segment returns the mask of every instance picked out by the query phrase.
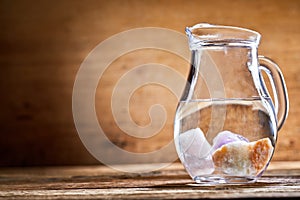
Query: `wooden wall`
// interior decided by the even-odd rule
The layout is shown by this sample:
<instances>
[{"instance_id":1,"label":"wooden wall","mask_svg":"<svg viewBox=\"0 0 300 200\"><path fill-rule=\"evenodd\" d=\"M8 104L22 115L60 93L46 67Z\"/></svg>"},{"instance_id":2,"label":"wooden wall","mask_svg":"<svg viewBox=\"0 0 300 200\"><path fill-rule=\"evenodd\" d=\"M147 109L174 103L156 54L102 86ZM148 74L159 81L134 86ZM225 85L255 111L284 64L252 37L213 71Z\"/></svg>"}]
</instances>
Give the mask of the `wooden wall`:
<instances>
[{"instance_id":1,"label":"wooden wall","mask_svg":"<svg viewBox=\"0 0 300 200\"><path fill-rule=\"evenodd\" d=\"M268 0L256 1L234 0L229 1L225 0L162 1L156 0L144 1L132 0L92 1L70 0L54 1L46 0L40 1L26 0L22 1L14 0L0 0L0 110L0 165L48 165L71 164L95 164L99 162L89 154L78 137L73 120L72 111L72 91L76 74L83 60L98 44L113 35L126 30L141 27L163 27L184 33L184 28L200 22L239 26L257 30L263 35L259 53L272 58L280 65L286 80L290 98L290 110L288 119L279 134L274 160L300 160L300 141L299 137L300 127L299 119L300 113L300 65L300 0ZM158 85L150 85L139 88L132 96L130 103L130 111L135 122L140 125L145 125L150 122L148 111L149 107L156 103L164 105L168 116L165 126L157 135L148 139L137 139L124 134L116 124L111 113L110 102L113 89L120 77L133 68L144 63L157 62L170 66L186 77L189 65L181 59L164 51L152 50L141 50L119 57L105 72L99 83L96 95L96 108L98 119L108 137L117 145L126 150L139 153L157 150L167 144L173 137L173 119L177 101L176 97L167 89Z\"/></svg>"}]
</instances>

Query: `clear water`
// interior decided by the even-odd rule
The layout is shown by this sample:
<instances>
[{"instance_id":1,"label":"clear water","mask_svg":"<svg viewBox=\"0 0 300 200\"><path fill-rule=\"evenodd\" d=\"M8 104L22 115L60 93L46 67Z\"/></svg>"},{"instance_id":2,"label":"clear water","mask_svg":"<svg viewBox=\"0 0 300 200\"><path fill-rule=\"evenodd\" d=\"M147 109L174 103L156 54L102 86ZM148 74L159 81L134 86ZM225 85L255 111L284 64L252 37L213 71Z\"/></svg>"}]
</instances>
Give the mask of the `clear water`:
<instances>
[{"instance_id":1,"label":"clear water","mask_svg":"<svg viewBox=\"0 0 300 200\"><path fill-rule=\"evenodd\" d=\"M239 138L243 138L249 142L255 142L261 139L268 138L272 146L275 147L277 132L277 125L272 104L270 99L250 98L252 99L218 99L208 100L186 101L181 101L178 106L175 119L174 138L177 152L181 161L189 174L197 183L232 183L251 182L261 175L267 166L272 156L268 157L268 162L263 165L259 173L246 173L248 165L241 166L240 170L224 170L223 166L217 166L211 158L215 150L214 144L214 140L219 133L223 131L229 131L238 135ZM272 147L272 155L274 150ZM239 154L238 150L235 154ZM243 159L243 154L240 158Z\"/></svg>"}]
</instances>

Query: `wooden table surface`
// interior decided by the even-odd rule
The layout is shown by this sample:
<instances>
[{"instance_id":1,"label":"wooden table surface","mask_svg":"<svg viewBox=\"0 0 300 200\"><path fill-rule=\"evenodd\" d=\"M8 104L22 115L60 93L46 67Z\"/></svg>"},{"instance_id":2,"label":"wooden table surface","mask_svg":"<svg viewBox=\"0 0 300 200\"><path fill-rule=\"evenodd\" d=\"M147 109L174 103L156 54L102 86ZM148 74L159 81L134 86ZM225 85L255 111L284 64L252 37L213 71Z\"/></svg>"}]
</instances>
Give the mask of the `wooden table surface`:
<instances>
[{"instance_id":1,"label":"wooden table surface","mask_svg":"<svg viewBox=\"0 0 300 200\"><path fill-rule=\"evenodd\" d=\"M193 183L193 182L187 174L180 163L173 164L163 169L156 171L144 173L127 173L114 170L105 166L82 166L60 167L41 167L19 168L0 168L0 199L182 199L205 198L213 199L234 198L271 198L275 197L296 198L300 198L300 161L296 162L272 162L265 174L256 183L241 185L200 186ZM126 166L129 167L138 167L136 166ZM143 167L149 167L149 165Z\"/></svg>"}]
</instances>

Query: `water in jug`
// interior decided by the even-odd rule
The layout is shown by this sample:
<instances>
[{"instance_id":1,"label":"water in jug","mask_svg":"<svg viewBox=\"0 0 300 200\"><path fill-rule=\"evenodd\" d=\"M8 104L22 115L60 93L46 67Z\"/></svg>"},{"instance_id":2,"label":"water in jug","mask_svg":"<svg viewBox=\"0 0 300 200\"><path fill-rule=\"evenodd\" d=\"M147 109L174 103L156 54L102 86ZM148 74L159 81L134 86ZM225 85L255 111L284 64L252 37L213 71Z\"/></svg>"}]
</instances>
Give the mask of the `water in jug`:
<instances>
[{"instance_id":1,"label":"water in jug","mask_svg":"<svg viewBox=\"0 0 300 200\"><path fill-rule=\"evenodd\" d=\"M189 174L196 183L214 184L231 183L244 183L255 182L263 173L267 167L273 155L276 144L278 130L282 127L288 112L288 95L283 76L278 66L271 59L258 55L258 46L261 37L259 33L251 30L237 27L206 24L198 24L192 27L187 27L186 31L192 56L190 72L187 79L187 83L177 108L174 124L174 139L177 152L180 160ZM268 90L264 78L268 77L272 94Z\"/></svg>"}]
</instances>

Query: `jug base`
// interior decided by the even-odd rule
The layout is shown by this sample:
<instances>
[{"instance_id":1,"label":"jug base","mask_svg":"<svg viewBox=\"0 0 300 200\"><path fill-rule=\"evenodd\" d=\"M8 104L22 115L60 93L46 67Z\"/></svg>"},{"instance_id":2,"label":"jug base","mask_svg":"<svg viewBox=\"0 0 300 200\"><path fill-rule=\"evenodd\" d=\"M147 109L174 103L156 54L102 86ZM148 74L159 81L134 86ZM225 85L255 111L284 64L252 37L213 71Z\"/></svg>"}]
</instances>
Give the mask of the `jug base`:
<instances>
[{"instance_id":1,"label":"jug base","mask_svg":"<svg viewBox=\"0 0 300 200\"><path fill-rule=\"evenodd\" d=\"M257 178L240 177L236 176L228 176L224 177L214 176L197 176L193 178L196 183L199 184L213 185L222 184L242 184L255 183L257 179Z\"/></svg>"}]
</instances>

